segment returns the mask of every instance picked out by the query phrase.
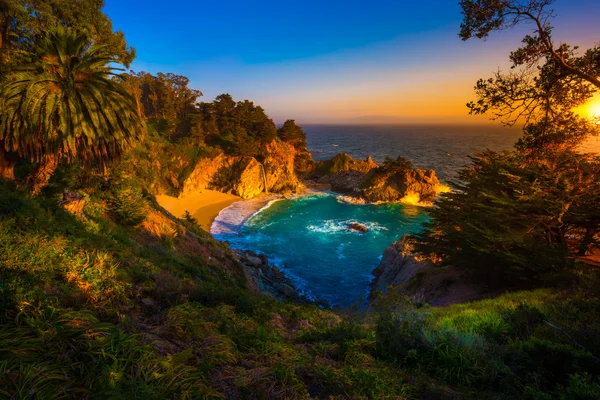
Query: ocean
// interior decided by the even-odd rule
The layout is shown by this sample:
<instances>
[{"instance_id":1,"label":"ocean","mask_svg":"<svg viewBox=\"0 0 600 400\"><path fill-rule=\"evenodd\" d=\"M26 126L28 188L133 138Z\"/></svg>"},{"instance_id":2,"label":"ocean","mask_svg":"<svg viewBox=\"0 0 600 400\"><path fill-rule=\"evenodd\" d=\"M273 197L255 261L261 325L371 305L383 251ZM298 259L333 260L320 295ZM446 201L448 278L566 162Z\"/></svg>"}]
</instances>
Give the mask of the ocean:
<instances>
[{"instance_id":1,"label":"ocean","mask_svg":"<svg viewBox=\"0 0 600 400\"><path fill-rule=\"evenodd\" d=\"M488 149L499 150L510 150L520 136L520 129L491 125L374 125L355 126L333 125L308 125L303 127L307 134L308 149L317 161L328 159L341 152L349 153L353 158L364 159L370 155L376 162L381 162L388 156L395 158L400 155L411 160L416 168L433 169L442 180L453 179L459 169L469 164L469 156L478 151Z\"/></svg>"},{"instance_id":2,"label":"ocean","mask_svg":"<svg viewBox=\"0 0 600 400\"><path fill-rule=\"evenodd\" d=\"M365 304L372 278L371 272L378 264L384 249L403 235L418 232L428 217L425 208L401 204L358 205L345 202L343 197L331 192L321 193L312 192L289 199L277 199L272 196L236 203L219 214L211 230L217 239L228 241L233 248L245 249L268 255L271 263L277 265L293 281L300 291L309 297L326 301L333 306L347 307ZM360 160L370 156L377 162L383 161L386 156L396 157L400 155L409 158L417 168L434 169L443 181L452 180L459 169L469 164L469 156L479 150L490 149L501 151L510 149L521 134L519 130L492 126L352 126L310 125L306 127L308 147L316 160L328 159L343 151ZM348 223L358 222L369 227L368 233L359 233L348 228ZM597 141L589 144L588 149L600 148Z\"/></svg>"}]
</instances>

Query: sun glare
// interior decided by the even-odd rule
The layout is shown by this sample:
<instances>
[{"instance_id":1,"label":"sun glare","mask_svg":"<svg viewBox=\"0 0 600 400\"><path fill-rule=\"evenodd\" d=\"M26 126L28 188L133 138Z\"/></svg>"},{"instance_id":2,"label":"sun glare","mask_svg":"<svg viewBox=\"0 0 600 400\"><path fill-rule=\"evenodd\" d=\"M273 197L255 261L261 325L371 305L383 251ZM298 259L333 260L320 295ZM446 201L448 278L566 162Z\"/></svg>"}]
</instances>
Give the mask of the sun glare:
<instances>
[{"instance_id":1,"label":"sun glare","mask_svg":"<svg viewBox=\"0 0 600 400\"><path fill-rule=\"evenodd\" d=\"M595 118L600 118L600 100L598 100L589 105L588 109L588 113L590 117Z\"/></svg>"}]
</instances>

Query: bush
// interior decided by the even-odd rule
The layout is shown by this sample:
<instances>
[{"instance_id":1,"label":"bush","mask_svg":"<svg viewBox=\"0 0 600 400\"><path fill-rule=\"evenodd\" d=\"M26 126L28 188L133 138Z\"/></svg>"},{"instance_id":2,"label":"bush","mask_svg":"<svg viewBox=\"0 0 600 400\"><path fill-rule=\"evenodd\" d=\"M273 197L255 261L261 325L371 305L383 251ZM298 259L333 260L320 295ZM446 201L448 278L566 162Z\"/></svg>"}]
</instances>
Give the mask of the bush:
<instances>
[{"instance_id":1,"label":"bush","mask_svg":"<svg viewBox=\"0 0 600 400\"><path fill-rule=\"evenodd\" d=\"M147 203L143 196L141 191L135 189L126 188L113 191L111 199L109 201L109 208L115 219L115 221L124 226L136 226L144 221L146 217L147 211L146 207Z\"/></svg>"},{"instance_id":2,"label":"bush","mask_svg":"<svg viewBox=\"0 0 600 400\"><path fill-rule=\"evenodd\" d=\"M500 314L494 311L481 311L467 310L457 315L443 319L438 322L438 326L452 329L456 329L465 332L472 332L493 340L500 341L506 337L511 327L503 318Z\"/></svg>"},{"instance_id":3,"label":"bush","mask_svg":"<svg viewBox=\"0 0 600 400\"><path fill-rule=\"evenodd\" d=\"M594 379L586 373L582 374L575 374L570 376L568 385L565 387L560 387L557 392L560 400L595 400L600 399L600 386L598 379Z\"/></svg>"},{"instance_id":4,"label":"bush","mask_svg":"<svg viewBox=\"0 0 600 400\"><path fill-rule=\"evenodd\" d=\"M511 326L511 333L513 337L522 340L529 339L543 323L544 315L536 308L525 304L521 304L514 310L506 314L506 318Z\"/></svg>"},{"instance_id":5,"label":"bush","mask_svg":"<svg viewBox=\"0 0 600 400\"><path fill-rule=\"evenodd\" d=\"M484 338L477 334L469 332L463 332L452 329L437 328L428 330L425 335L430 353L430 362L429 369L435 372L438 376L442 377L445 381L467 385L471 385L483 381L488 377L489 371L488 367L489 357L486 353L488 345Z\"/></svg>"},{"instance_id":6,"label":"bush","mask_svg":"<svg viewBox=\"0 0 600 400\"><path fill-rule=\"evenodd\" d=\"M514 343L505 351L504 360L514 373L522 377L526 380L533 381L545 390L552 390L558 385L564 385L568 383L570 375L587 372L596 374L600 373L600 363L594 360L590 354L582 350L576 349L570 345L562 344L534 337L528 340Z\"/></svg>"},{"instance_id":7,"label":"bush","mask_svg":"<svg viewBox=\"0 0 600 400\"><path fill-rule=\"evenodd\" d=\"M427 350L427 344L423 331L426 325L423 319L423 315L411 311L407 312L386 312L380 315L377 321L375 329L376 333L376 352L379 357L399 365L408 364L414 364L419 358L423 356L423 352Z\"/></svg>"}]
</instances>

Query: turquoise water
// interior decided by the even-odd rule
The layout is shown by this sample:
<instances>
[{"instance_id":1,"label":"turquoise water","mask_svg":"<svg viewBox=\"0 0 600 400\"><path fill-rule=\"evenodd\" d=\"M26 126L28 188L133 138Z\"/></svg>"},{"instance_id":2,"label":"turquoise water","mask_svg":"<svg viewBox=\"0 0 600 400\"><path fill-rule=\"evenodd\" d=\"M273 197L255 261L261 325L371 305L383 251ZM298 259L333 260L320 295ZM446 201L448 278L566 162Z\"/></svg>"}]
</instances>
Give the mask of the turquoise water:
<instances>
[{"instance_id":1,"label":"turquoise water","mask_svg":"<svg viewBox=\"0 0 600 400\"><path fill-rule=\"evenodd\" d=\"M279 266L306 295L327 301L332 305L346 307L364 301L368 293L372 270L377 266L385 248L405 234L418 231L427 216L420 207L399 204L363 205L349 204L339 200L334 194L322 193L275 202L269 207L253 216L240 228L239 232L219 235L220 239L229 241L231 246L266 254L272 262ZM358 222L367 226L369 231L361 234L347 228L349 222Z\"/></svg>"}]
</instances>

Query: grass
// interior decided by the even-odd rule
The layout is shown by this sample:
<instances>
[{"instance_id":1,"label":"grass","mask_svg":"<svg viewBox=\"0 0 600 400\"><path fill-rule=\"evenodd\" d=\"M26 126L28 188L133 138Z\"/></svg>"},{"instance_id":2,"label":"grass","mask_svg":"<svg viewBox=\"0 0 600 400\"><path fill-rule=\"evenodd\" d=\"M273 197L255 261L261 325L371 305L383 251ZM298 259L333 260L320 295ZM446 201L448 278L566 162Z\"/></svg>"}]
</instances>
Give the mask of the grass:
<instances>
[{"instance_id":1,"label":"grass","mask_svg":"<svg viewBox=\"0 0 600 400\"><path fill-rule=\"evenodd\" d=\"M523 291L473 303L438 308L416 305L408 299L390 299L384 306L370 313L342 313L313 306L279 302L248 290L242 270L226 245L216 242L191 221L169 219L146 194L140 197L126 215L134 215L143 207L146 218L133 224L115 213L111 189L86 190L85 219L78 219L58 208L55 195L33 199L9 186L0 187L0 350L0 397L47 399L84 398L163 399L168 398L295 399L382 399L527 398L590 399L599 397L600 364L592 356L600 354L600 311L595 272L581 268L578 289Z\"/></svg>"}]
</instances>

